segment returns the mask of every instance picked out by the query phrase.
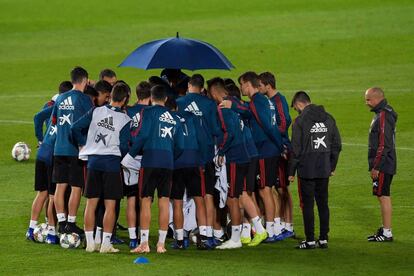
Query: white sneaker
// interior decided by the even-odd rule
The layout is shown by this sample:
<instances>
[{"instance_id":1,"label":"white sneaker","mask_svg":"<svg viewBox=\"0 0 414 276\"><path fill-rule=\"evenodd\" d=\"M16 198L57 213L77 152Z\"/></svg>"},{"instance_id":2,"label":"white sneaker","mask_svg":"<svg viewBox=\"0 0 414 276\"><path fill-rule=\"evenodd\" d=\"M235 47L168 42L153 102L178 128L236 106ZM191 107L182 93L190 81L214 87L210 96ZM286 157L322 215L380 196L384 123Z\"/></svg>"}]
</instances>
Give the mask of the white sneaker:
<instances>
[{"instance_id":1,"label":"white sneaker","mask_svg":"<svg viewBox=\"0 0 414 276\"><path fill-rule=\"evenodd\" d=\"M85 252L89 252L91 253L95 251L96 247L97 244L93 243L91 244L87 244L87 246L85 250L87 251Z\"/></svg>"},{"instance_id":2,"label":"white sneaker","mask_svg":"<svg viewBox=\"0 0 414 276\"><path fill-rule=\"evenodd\" d=\"M114 248L112 245L106 246L102 244L100 248L100 251L98 252L103 253L115 253L119 252L119 249Z\"/></svg>"},{"instance_id":3,"label":"white sneaker","mask_svg":"<svg viewBox=\"0 0 414 276\"><path fill-rule=\"evenodd\" d=\"M96 252L99 252L100 251L101 245L100 243L95 243L95 244L94 248Z\"/></svg>"},{"instance_id":4,"label":"white sneaker","mask_svg":"<svg viewBox=\"0 0 414 276\"><path fill-rule=\"evenodd\" d=\"M230 239L219 246L215 247L218 249L230 249L241 248L242 246L242 245L241 241L235 242Z\"/></svg>"}]
</instances>

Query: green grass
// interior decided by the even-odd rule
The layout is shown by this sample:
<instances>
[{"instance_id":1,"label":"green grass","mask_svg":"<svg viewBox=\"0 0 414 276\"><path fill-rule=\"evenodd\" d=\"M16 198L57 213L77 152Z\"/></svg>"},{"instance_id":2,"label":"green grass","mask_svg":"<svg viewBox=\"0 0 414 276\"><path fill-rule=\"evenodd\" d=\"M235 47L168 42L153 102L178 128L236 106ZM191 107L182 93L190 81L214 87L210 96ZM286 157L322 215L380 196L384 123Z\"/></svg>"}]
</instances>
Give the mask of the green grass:
<instances>
[{"instance_id":1,"label":"green grass","mask_svg":"<svg viewBox=\"0 0 414 276\"><path fill-rule=\"evenodd\" d=\"M412 181L414 160L414 119L410 112L414 96L414 16L414 3L410 1L381 1L333 0L231 1L125 1L1 1L0 22L0 99L2 103L0 120L0 274L164 274L177 275L222 274L393 274L410 275L414 269L414 236L412 232L414 213ZM296 90L309 91L314 102L325 106L335 117L341 132L344 144L336 176L331 179L330 190L331 221L330 248L326 251L299 252L291 248L297 243L293 239L276 244L223 252L200 252L193 249L182 252L169 251L161 257L152 252L148 257L151 265L139 266L132 263L136 256L128 253L126 246L121 246L121 253L115 256L105 256L26 242L24 236L28 223L33 192L35 142L32 120L33 116L56 91L59 82L69 78L69 70L76 65L83 65L95 79L104 66L116 69L118 76L133 86L139 81L159 72L115 67L137 46L152 39L173 36L178 30L183 37L198 38L209 42L221 49L237 68L232 71L201 71L207 77L219 76L236 78L245 70L270 71L277 73L279 89L290 99ZM392 186L394 209L393 230L396 242L389 244L368 244L364 238L380 225L378 202L371 195L371 186L367 170L367 135L372 114L364 105L363 94L366 89L375 85L384 88L387 98L400 115L397 125L398 170ZM10 158L10 151L14 143L21 140L28 142L33 149L32 160L18 164ZM294 219L297 235L304 237L296 185L292 185L295 208ZM155 237L156 223L152 224L152 241ZM18 120L29 123L10 123L6 120ZM127 238L127 233L121 231L121 237ZM120 221L125 224L124 211Z\"/></svg>"}]
</instances>

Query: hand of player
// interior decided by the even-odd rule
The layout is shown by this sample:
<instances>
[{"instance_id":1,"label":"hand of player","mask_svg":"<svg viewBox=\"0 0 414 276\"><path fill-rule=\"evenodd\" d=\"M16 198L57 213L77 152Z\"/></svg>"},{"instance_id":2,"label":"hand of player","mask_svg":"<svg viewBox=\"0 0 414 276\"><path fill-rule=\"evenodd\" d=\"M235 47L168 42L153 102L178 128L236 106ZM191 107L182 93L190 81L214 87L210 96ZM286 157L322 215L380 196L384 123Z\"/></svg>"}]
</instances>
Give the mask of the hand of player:
<instances>
[{"instance_id":1,"label":"hand of player","mask_svg":"<svg viewBox=\"0 0 414 276\"><path fill-rule=\"evenodd\" d=\"M373 180L377 180L379 176L379 170L372 169L370 173L371 177Z\"/></svg>"},{"instance_id":2,"label":"hand of player","mask_svg":"<svg viewBox=\"0 0 414 276\"><path fill-rule=\"evenodd\" d=\"M289 182L294 182L295 178L294 176L289 176L288 178Z\"/></svg>"},{"instance_id":3,"label":"hand of player","mask_svg":"<svg viewBox=\"0 0 414 276\"><path fill-rule=\"evenodd\" d=\"M223 100L219 105L220 108L228 108L230 109L232 105L232 102L229 100Z\"/></svg>"}]
</instances>

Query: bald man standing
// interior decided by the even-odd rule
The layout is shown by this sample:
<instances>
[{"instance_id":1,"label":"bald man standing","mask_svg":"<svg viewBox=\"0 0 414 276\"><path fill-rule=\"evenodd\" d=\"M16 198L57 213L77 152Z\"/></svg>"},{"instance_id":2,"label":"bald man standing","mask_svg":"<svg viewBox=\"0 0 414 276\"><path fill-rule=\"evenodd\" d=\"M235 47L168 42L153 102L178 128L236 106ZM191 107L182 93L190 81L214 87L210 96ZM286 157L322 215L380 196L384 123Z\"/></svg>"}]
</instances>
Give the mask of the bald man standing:
<instances>
[{"instance_id":1,"label":"bald man standing","mask_svg":"<svg viewBox=\"0 0 414 276\"><path fill-rule=\"evenodd\" d=\"M376 234L368 237L368 241L375 242L389 242L393 241L391 227L392 207L390 193L390 188L393 176L396 172L395 130L397 118L397 114L385 99L383 89L376 87L368 89L365 94L365 102L375 114L370 126L369 137L369 143L368 158L370 175L373 181L373 195L378 197L381 209L383 227L379 228Z\"/></svg>"}]
</instances>

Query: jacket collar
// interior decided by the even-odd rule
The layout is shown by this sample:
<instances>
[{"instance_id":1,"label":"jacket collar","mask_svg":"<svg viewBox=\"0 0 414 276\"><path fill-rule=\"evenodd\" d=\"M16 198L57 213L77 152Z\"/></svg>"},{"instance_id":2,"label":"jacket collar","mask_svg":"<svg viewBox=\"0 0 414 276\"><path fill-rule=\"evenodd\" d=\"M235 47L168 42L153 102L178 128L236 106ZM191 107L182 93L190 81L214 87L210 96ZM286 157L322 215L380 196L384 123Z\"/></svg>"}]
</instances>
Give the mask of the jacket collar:
<instances>
[{"instance_id":1,"label":"jacket collar","mask_svg":"<svg viewBox=\"0 0 414 276\"><path fill-rule=\"evenodd\" d=\"M385 99L383 99L378 105L371 109L371 112L373 112L377 113L383 109L387 104L387 100Z\"/></svg>"}]
</instances>

